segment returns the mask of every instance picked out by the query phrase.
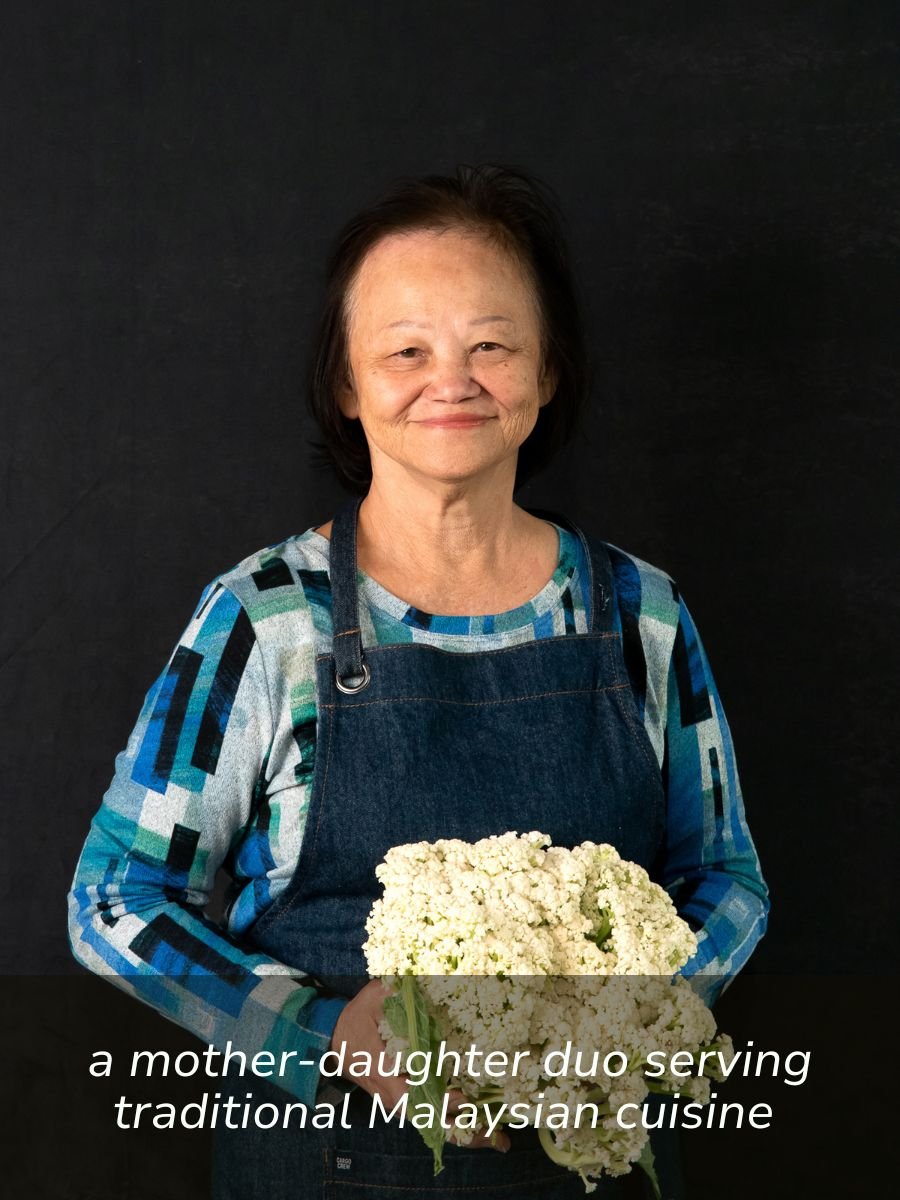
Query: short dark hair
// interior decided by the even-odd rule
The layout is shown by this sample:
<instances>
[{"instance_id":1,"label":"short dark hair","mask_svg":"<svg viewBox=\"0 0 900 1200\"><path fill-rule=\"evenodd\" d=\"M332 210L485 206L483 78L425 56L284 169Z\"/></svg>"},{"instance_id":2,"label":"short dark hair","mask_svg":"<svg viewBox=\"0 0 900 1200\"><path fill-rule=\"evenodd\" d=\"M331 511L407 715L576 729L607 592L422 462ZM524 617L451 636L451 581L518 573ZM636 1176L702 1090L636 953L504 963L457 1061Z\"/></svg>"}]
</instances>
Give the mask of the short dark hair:
<instances>
[{"instance_id":1,"label":"short dark hair","mask_svg":"<svg viewBox=\"0 0 900 1200\"><path fill-rule=\"evenodd\" d=\"M518 259L533 283L541 319L543 365L556 373L556 388L550 403L541 408L535 429L519 449L516 487L543 468L575 431L585 406L589 387L588 361L580 307L563 231L563 222L554 193L534 176L519 168L488 164L457 167L454 175L432 175L399 181L383 197L354 216L339 233L327 264L324 305L313 349L310 386L310 405L324 440L317 445L319 460L328 463L348 490L364 494L371 481L371 463L366 439L359 421L346 418L339 408L339 393L349 374L347 298L365 256L384 236L412 231L458 229L480 233L498 244Z\"/></svg>"}]
</instances>

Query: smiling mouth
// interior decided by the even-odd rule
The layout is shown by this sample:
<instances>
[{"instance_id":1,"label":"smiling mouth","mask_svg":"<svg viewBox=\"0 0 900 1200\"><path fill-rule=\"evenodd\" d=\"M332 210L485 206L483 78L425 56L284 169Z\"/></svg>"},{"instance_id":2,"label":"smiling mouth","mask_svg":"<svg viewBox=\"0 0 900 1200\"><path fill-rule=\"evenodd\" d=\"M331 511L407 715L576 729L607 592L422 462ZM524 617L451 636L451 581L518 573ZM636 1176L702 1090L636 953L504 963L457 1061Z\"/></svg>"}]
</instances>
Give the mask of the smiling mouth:
<instances>
[{"instance_id":1,"label":"smiling mouth","mask_svg":"<svg viewBox=\"0 0 900 1200\"><path fill-rule=\"evenodd\" d=\"M458 429L477 427L494 418L487 416L473 416L453 416L437 417L414 422L431 427Z\"/></svg>"}]
</instances>

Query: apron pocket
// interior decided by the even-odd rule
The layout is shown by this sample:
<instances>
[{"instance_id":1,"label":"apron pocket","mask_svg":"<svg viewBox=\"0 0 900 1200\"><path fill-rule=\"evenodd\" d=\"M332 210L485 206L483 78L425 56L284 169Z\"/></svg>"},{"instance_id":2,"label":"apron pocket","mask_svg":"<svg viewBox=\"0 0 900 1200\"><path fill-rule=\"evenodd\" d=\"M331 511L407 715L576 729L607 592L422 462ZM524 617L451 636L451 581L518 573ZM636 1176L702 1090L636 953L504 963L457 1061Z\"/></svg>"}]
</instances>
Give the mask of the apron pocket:
<instances>
[{"instance_id":1,"label":"apron pocket","mask_svg":"<svg viewBox=\"0 0 900 1200\"><path fill-rule=\"evenodd\" d=\"M444 1149L444 1170L435 1177L431 1154L389 1154L339 1142L329 1154L322 1194L323 1200L411 1200L421 1196L434 1200L457 1200L460 1196L476 1200L584 1200L584 1185L575 1173L562 1172L551 1163L541 1149L513 1148L507 1155L487 1149L473 1150L449 1146ZM621 1189L619 1180L609 1180L600 1185L593 1197L624 1197L632 1191Z\"/></svg>"}]
</instances>

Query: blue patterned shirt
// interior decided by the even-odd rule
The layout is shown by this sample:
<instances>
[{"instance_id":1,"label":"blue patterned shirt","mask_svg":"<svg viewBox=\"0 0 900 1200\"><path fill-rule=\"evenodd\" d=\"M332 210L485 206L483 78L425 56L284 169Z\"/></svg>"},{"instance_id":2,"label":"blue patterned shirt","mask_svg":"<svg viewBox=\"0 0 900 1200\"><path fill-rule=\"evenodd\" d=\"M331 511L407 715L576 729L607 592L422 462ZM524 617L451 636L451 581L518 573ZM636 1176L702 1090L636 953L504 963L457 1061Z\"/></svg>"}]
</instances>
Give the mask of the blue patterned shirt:
<instances>
[{"instance_id":1,"label":"blue patterned shirt","mask_svg":"<svg viewBox=\"0 0 900 1200\"><path fill-rule=\"evenodd\" d=\"M221 1050L229 1042L246 1053L296 1051L280 1084L303 1101L313 1102L319 1073L295 1064L325 1051L343 1001L322 997L299 971L252 949L240 937L288 885L298 861L309 806L316 751L316 655L331 651L329 541L313 529L250 556L209 584L168 663L150 690L85 843L69 895L69 936L76 959ZM637 707L660 766L668 806L663 884L699 937L699 950L684 970L709 1000L742 967L765 928L769 900L745 817L729 729L697 630L670 576L610 545L616 593L615 618ZM590 597L581 541L558 526L560 550L555 574L535 598L514 610L491 616L436 616L411 607L359 572L363 645L425 642L452 651L492 650L538 638L588 632ZM223 926L205 914L219 866L233 877Z\"/></svg>"}]
</instances>

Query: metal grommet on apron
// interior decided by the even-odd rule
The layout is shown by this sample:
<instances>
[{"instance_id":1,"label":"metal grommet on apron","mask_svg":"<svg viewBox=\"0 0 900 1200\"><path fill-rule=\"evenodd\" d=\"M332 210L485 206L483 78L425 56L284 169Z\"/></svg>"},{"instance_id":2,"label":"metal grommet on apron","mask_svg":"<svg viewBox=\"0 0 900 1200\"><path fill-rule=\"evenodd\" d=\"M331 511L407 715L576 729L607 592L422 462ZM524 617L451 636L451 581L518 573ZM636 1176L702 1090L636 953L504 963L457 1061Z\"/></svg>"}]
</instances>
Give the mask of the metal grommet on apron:
<instances>
[{"instance_id":1,"label":"metal grommet on apron","mask_svg":"<svg viewBox=\"0 0 900 1200\"><path fill-rule=\"evenodd\" d=\"M359 673L343 676L335 670L335 684L339 691L348 695L354 695L363 690L369 683L371 676L367 663L362 662Z\"/></svg>"},{"instance_id":2,"label":"metal grommet on apron","mask_svg":"<svg viewBox=\"0 0 900 1200\"><path fill-rule=\"evenodd\" d=\"M613 617L611 565L604 544L586 538L563 518L553 516L581 538L591 578L590 629L485 652L448 651L418 642L362 648L356 556L358 500L335 515L330 548L333 631L332 653L318 657L316 767L300 856L290 883L247 933L249 945L321 980L340 995L353 996L367 981L362 945L370 906L381 892L374 869L393 845L444 838L477 839L506 832L540 830L565 847L590 841L613 843L623 856L654 870L664 845L665 805L660 768L634 702ZM506 1154L446 1146L443 1173L434 1177L431 1152L411 1125L369 1127L370 1097L357 1088L352 1100L359 1112L351 1130L216 1131L215 1200L302 1200L321 1197L361 1200L417 1197L528 1200L582 1200L582 1180L548 1160L534 1130L509 1131L512 1149ZM594 1195L600 1199L644 1194L640 1174L602 1181ZM254 1091L283 1103L287 1094L254 1081Z\"/></svg>"}]
</instances>

